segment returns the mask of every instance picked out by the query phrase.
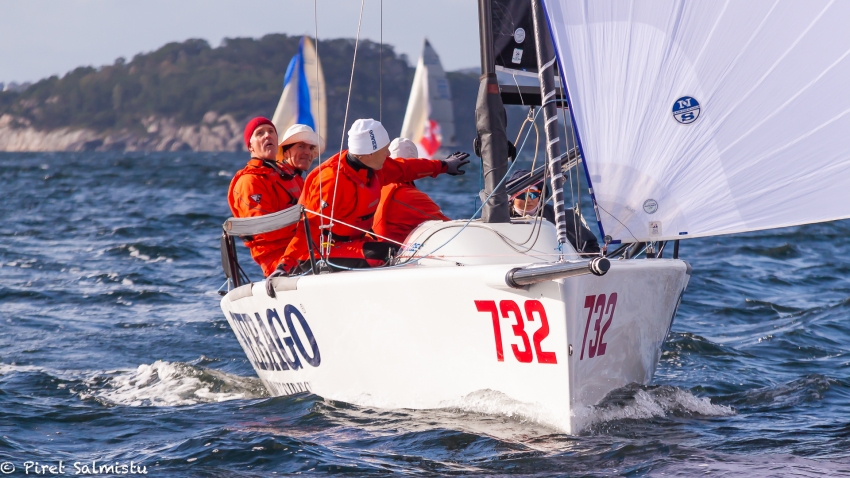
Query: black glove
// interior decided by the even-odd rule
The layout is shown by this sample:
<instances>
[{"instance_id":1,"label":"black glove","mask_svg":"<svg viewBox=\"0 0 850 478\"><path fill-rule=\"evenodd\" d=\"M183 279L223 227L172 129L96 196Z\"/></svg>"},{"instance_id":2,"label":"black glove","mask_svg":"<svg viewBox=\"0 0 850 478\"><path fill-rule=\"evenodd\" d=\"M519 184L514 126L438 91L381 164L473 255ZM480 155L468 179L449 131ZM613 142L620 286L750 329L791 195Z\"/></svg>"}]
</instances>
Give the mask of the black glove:
<instances>
[{"instance_id":1,"label":"black glove","mask_svg":"<svg viewBox=\"0 0 850 478\"><path fill-rule=\"evenodd\" d=\"M278 277L287 277L288 275L284 269L282 264L279 264L275 270L266 278L266 283L265 283L267 295L271 298L276 298L276 292L275 292L272 279Z\"/></svg>"},{"instance_id":2,"label":"black glove","mask_svg":"<svg viewBox=\"0 0 850 478\"><path fill-rule=\"evenodd\" d=\"M468 153L459 152L455 152L442 161L447 165L447 173L454 176L461 175L465 174L465 171L459 168L471 162L466 158L470 157Z\"/></svg>"}]
</instances>

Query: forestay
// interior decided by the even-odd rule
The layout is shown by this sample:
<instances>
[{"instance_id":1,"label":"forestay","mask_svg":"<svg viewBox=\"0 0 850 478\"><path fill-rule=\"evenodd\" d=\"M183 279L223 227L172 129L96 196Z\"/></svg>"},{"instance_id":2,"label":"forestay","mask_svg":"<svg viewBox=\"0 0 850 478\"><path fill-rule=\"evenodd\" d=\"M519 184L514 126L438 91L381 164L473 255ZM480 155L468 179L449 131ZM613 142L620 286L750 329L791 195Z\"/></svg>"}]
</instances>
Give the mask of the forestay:
<instances>
[{"instance_id":1,"label":"forestay","mask_svg":"<svg viewBox=\"0 0 850 478\"><path fill-rule=\"evenodd\" d=\"M850 27L850 1L690 0L686 1L546 0L546 9L569 94L573 113L604 233L624 242L676 239L774 228L850 217Z\"/></svg>"}]
</instances>

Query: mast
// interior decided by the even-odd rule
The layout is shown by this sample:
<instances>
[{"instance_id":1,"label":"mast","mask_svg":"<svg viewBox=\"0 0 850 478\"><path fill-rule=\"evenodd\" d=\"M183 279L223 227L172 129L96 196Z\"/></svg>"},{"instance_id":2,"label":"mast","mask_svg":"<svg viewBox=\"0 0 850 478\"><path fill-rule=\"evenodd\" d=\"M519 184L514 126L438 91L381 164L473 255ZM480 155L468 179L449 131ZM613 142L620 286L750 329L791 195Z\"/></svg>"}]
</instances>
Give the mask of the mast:
<instances>
[{"instance_id":1,"label":"mast","mask_svg":"<svg viewBox=\"0 0 850 478\"><path fill-rule=\"evenodd\" d=\"M547 160L552 189L558 239L558 243L563 244L567 242L567 229L565 216L563 186L564 180L561 164L562 155L560 153L557 117L557 108L554 101L556 93L554 81L554 72L556 61L547 20L544 13L541 0L531 0L538 68L538 75L540 83L547 149Z\"/></svg>"},{"instance_id":2,"label":"mast","mask_svg":"<svg viewBox=\"0 0 850 478\"><path fill-rule=\"evenodd\" d=\"M506 131L506 115L502 101L496 75L493 48L491 0L479 0L479 26L481 53L481 67L482 71L476 105L476 126L480 147L484 179L485 197L493 195L483 206L482 219L484 223L501 223L510 222L509 204L505 186L501 181L507 173L508 165L508 141Z\"/></svg>"}]
</instances>

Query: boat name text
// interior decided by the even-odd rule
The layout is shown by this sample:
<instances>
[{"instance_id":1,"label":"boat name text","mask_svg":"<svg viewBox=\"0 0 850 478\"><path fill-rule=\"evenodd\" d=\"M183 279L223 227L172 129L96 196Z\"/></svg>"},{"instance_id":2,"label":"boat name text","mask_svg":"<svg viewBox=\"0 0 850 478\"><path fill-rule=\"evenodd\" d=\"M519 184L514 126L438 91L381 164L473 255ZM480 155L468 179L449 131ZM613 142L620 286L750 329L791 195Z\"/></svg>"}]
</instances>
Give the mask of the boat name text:
<instances>
[{"instance_id":1,"label":"boat name text","mask_svg":"<svg viewBox=\"0 0 850 478\"><path fill-rule=\"evenodd\" d=\"M283 320L276 309L267 309L263 318L259 312L253 314L230 313L232 327L252 363L261 370L273 370L277 371L298 370L304 367L302 361L313 367L318 367L321 362L321 355L315 338L303 314L294 306L287 304L283 311ZM303 338L305 338L310 350L309 354ZM302 332L297 331L295 324L297 322Z\"/></svg>"}]
</instances>

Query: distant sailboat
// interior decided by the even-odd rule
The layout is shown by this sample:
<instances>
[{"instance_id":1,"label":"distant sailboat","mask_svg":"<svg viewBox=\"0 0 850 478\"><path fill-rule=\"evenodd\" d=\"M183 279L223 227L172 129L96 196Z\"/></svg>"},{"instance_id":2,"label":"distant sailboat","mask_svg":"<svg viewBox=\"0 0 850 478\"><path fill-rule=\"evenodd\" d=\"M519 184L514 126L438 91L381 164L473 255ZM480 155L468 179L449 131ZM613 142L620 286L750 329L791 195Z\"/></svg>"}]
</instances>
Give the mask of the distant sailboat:
<instances>
[{"instance_id":1,"label":"distant sailboat","mask_svg":"<svg viewBox=\"0 0 850 478\"><path fill-rule=\"evenodd\" d=\"M283 92L272 119L280 135L293 124L305 124L318 131L322 138L326 138L327 110L326 91L323 70L316 54L316 50L310 38L305 36L301 40L297 53L290 62L285 73Z\"/></svg>"},{"instance_id":2,"label":"distant sailboat","mask_svg":"<svg viewBox=\"0 0 850 478\"><path fill-rule=\"evenodd\" d=\"M424 42L422 54L418 62L400 136L410 139L418 146L420 157L431 158L443 146L453 146L455 141L455 131L452 100L450 86L437 54L426 38Z\"/></svg>"}]
</instances>

